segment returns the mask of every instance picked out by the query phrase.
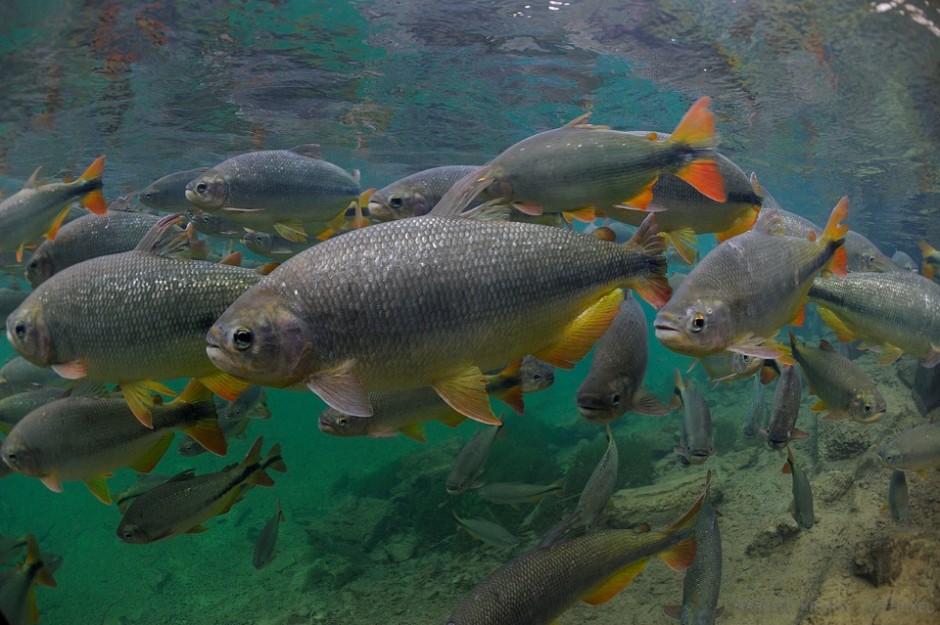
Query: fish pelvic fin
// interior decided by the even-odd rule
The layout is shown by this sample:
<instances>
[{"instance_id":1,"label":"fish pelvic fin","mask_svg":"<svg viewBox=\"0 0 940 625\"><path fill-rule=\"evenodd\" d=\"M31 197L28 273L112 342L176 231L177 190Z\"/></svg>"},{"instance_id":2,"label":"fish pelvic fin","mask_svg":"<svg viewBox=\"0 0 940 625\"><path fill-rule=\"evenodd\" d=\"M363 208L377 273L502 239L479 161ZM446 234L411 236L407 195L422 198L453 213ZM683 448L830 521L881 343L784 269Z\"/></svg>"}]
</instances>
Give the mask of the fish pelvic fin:
<instances>
[{"instance_id":1,"label":"fish pelvic fin","mask_svg":"<svg viewBox=\"0 0 940 625\"><path fill-rule=\"evenodd\" d=\"M227 442L219 426L216 417L204 419L199 421L190 427L184 429L183 431L208 451L219 456L225 456L227 452Z\"/></svg>"},{"instance_id":2,"label":"fish pelvic fin","mask_svg":"<svg viewBox=\"0 0 940 625\"><path fill-rule=\"evenodd\" d=\"M632 583L633 580L645 569L649 562L649 558L644 558L632 563L616 572L591 591L582 598L586 603L593 605L597 605L608 601Z\"/></svg>"},{"instance_id":3,"label":"fish pelvic fin","mask_svg":"<svg viewBox=\"0 0 940 625\"><path fill-rule=\"evenodd\" d=\"M583 358L595 343L606 331L619 311L624 295L623 289L613 289L604 295L580 314L564 329L560 338L554 345L532 355L554 366L565 369L572 369L575 363Z\"/></svg>"},{"instance_id":4,"label":"fish pelvic fin","mask_svg":"<svg viewBox=\"0 0 940 625\"><path fill-rule=\"evenodd\" d=\"M627 284L643 299L658 310L671 298L672 290L666 278L667 264L664 254L666 243L664 239L659 236L659 228L656 222L655 213L651 213L643 221L629 241L623 245L633 248L645 257L648 265L646 274L631 279Z\"/></svg>"},{"instance_id":5,"label":"fish pelvic fin","mask_svg":"<svg viewBox=\"0 0 940 625\"><path fill-rule=\"evenodd\" d=\"M456 411L472 419L488 425L501 425L501 420L496 417L492 410L486 390L485 378L479 368L475 366L468 366L463 370L449 378L435 382L432 386L441 398Z\"/></svg>"},{"instance_id":6,"label":"fish pelvic fin","mask_svg":"<svg viewBox=\"0 0 940 625\"><path fill-rule=\"evenodd\" d=\"M112 500L105 477L103 474L84 480L84 481L90 492L100 501L106 505L111 505Z\"/></svg>"}]
</instances>

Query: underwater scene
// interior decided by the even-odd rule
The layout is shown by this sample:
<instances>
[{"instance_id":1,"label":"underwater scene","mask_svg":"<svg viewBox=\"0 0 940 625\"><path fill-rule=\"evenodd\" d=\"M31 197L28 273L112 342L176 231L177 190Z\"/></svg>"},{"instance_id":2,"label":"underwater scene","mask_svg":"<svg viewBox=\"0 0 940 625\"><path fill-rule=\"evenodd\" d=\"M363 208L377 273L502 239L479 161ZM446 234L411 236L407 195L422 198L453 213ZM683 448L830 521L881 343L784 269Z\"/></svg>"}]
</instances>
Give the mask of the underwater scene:
<instances>
[{"instance_id":1,"label":"underwater scene","mask_svg":"<svg viewBox=\"0 0 940 625\"><path fill-rule=\"evenodd\" d=\"M922 625L940 620L940 10L933 0L387 0L0 0L0 309L6 325L0 343L0 625L408 625L689 624Z\"/></svg>"}]
</instances>

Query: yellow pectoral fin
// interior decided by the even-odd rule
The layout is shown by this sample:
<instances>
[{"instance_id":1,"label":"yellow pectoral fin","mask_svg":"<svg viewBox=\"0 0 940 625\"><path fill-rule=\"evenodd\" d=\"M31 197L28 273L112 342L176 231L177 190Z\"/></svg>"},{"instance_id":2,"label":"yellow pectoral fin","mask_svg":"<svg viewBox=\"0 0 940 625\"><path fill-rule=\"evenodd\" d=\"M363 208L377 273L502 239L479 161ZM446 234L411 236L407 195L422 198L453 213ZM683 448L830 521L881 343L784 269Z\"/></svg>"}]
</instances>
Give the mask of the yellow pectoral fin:
<instances>
[{"instance_id":1,"label":"yellow pectoral fin","mask_svg":"<svg viewBox=\"0 0 940 625\"><path fill-rule=\"evenodd\" d=\"M621 569L583 597L583 601L592 605L597 605L608 601L629 585L639 573L643 571L649 562L649 558L644 558Z\"/></svg>"},{"instance_id":2,"label":"yellow pectoral fin","mask_svg":"<svg viewBox=\"0 0 940 625\"><path fill-rule=\"evenodd\" d=\"M274 229L279 235L288 240L295 243L306 243L309 238L301 222L297 220L289 220L274 224Z\"/></svg>"},{"instance_id":3,"label":"yellow pectoral fin","mask_svg":"<svg viewBox=\"0 0 940 625\"><path fill-rule=\"evenodd\" d=\"M64 221L70 210L72 204L69 204L59 213L44 235L46 239L53 240L55 239L58 231Z\"/></svg>"},{"instance_id":4,"label":"yellow pectoral fin","mask_svg":"<svg viewBox=\"0 0 940 625\"><path fill-rule=\"evenodd\" d=\"M400 432L409 438L420 443L425 443L427 442L424 429L421 423L413 423L400 428Z\"/></svg>"},{"instance_id":5,"label":"yellow pectoral fin","mask_svg":"<svg viewBox=\"0 0 940 625\"><path fill-rule=\"evenodd\" d=\"M667 232L662 232L660 235L673 245L680 257L688 264L694 264L697 256L697 241L696 234L690 227Z\"/></svg>"},{"instance_id":6,"label":"yellow pectoral fin","mask_svg":"<svg viewBox=\"0 0 940 625\"><path fill-rule=\"evenodd\" d=\"M98 500L109 506L112 502L111 496L104 475L100 475L89 479L85 480L85 484L91 492Z\"/></svg>"},{"instance_id":7,"label":"yellow pectoral fin","mask_svg":"<svg viewBox=\"0 0 940 625\"><path fill-rule=\"evenodd\" d=\"M500 425L501 421L495 416L490 405L484 376L478 367L470 366L451 378L439 381L432 385L435 390L448 405L458 412L470 418L489 425Z\"/></svg>"},{"instance_id":8,"label":"yellow pectoral fin","mask_svg":"<svg viewBox=\"0 0 940 625\"><path fill-rule=\"evenodd\" d=\"M172 441L174 436L172 432L168 432L165 436L160 439L157 443L128 466L134 470L143 473L150 473L165 453Z\"/></svg>"},{"instance_id":9,"label":"yellow pectoral fin","mask_svg":"<svg viewBox=\"0 0 940 625\"><path fill-rule=\"evenodd\" d=\"M143 380L134 382L120 383L119 386L129 407L136 418L147 428L153 429L152 417L150 410L154 403L151 391L166 395L175 396L175 392L161 383L150 380Z\"/></svg>"},{"instance_id":10,"label":"yellow pectoral fin","mask_svg":"<svg viewBox=\"0 0 940 625\"><path fill-rule=\"evenodd\" d=\"M853 331L832 311L822 306L817 306L818 313L824 322L833 329L840 341L845 342L851 342L857 338Z\"/></svg>"},{"instance_id":11,"label":"yellow pectoral fin","mask_svg":"<svg viewBox=\"0 0 940 625\"><path fill-rule=\"evenodd\" d=\"M207 376L200 378L199 381L217 395L228 401L234 401L250 386L249 382L220 371L218 371Z\"/></svg>"},{"instance_id":12,"label":"yellow pectoral fin","mask_svg":"<svg viewBox=\"0 0 940 625\"><path fill-rule=\"evenodd\" d=\"M884 344L881 348L881 352L876 364L884 366L892 364L902 355L903 351L901 348L890 344Z\"/></svg>"},{"instance_id":13,"label":"yellow pectoral fin","mask_svg":"<svg viewBox=\"0 0 940 625\"><path fill-rule=\"evenodd\" d=\"M558 368L570 369L574 367L574 363L582 359L608 328L619 310L624 294L621 289L614 289L603 296L579 315L565 328L559 341L553 345L532 355Z\"/></svg>"}]
</instances>

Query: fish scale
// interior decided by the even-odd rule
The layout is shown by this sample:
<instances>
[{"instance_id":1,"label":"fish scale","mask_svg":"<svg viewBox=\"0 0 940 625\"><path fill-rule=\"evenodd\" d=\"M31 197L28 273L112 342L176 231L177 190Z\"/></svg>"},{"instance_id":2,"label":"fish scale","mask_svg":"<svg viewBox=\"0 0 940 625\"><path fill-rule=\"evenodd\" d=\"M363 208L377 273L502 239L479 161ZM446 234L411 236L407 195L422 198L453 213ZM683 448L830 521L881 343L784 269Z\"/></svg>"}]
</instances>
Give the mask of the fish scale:
<instances>
[{"instance_id":1,"label":"fish scale","mask_svg":"<svg viewBox=\"0 0 940 625\"><path fill-rule=\"evenodd\" d=\"M41 366L82 361L89 379L114 382L204 376L215 371L204 350L205 332L216 318L241 293L262 277L250 269L200 261L170 258L140 251L131 251L92 259L66 269L40 285L7 320L7 331L13 345L24 357ZM23 341L16 334L16 327L20 322L42 335L39 346L32 340Z\"/></svg>"},{"instance_id":2,"label":"fish scale","mask_svg":"<svg viewBox=\"0 0 940 625\"><path fill-rule=\"evenodd\" d=\"M470 365L488 371L529 353L536 355L560 342L565 328L582 312L621 286L641 287L665 273L661 239L651 235L655 249L647 252L633 242L620 246L567 230L522 223L429 216L374 225L325 242L293 257L234 302L209 332L210 355L220 369L262 384L287 386L348 367L367 390L429 386L459 375ZM250 349L236 349L232 333L241 327L253 331Z\"/></svg>"}]
</instances>

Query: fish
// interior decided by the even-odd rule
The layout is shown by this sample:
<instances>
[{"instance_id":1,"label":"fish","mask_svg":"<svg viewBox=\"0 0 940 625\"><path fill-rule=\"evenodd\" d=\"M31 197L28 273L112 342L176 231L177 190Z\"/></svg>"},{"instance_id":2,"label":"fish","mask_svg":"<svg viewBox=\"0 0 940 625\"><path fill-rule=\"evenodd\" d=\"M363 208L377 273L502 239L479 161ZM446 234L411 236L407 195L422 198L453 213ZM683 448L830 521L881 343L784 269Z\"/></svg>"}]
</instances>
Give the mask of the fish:
<instances>
[{"instance_id":1,"label":"fish","mask_svg":"<svg viewBox=\"0 0 940 625\"><path fill-rule=\"evenodd\" d=\"M553 494L563 497L564 478L560 478L551 484L529 484L517 482L505 483L492 483L481 486L477 491L478 495L484 500L496 504L506 504L514 506L523 503L539 503L546 495Z\"/></svg>"},{"instance_id":2,"label":"fish","mask_svg":"<svg viewBox=\"0 0 940 625\"><path fill-rule=\"evenodd\" d=\"M150 208L167 213L191 211L195 207L186 199L186 184L208 171L208 168L203 167L171 173L156 180L139 192L138 198L141 203Z\"/></svg>"},{"instance_id":3,"label":"fish","mask_svg":"<svg viewBox=\"0 0 940 625\"><path fill-rule=\"evenodd\" d=\"M265 150L241 154L223 161L190 181L185 188L186 199L203 211L222 214L226 220L246 228L276 233L293 242L303 243L308 241L308 235L316 235L327 229L338 231L344 221L347 207L359 200L361 191L358 179L341 168L319 158L319 146L304 145L287 150Z\"/></svg>"},{"instance_id":4,"label":"fish","mask_svg":"<svg viewBox=\"0 0 940 625\"><path fill-rule=\"evenodd\" d=\"M695 263L696 254L696 235L714 233L720 243L752 228L762 208L762 198L755 190L756 176L749 177L735 164L722 154L715 152L714 159L723 180L726 198L724 202L714 200L699 192L691 185L671 173L662 173L651 189L653 198L647 210L662 210L658 217L661 234L673 245L678 253L686 263ZM605 216L623 223L638 225L644 217L644 211L625 206L615 206L604 210ZM640 136L656 136L659 141L669 140L669 133L631 132Z\"/></svg>"},{"instance_id":5,"label":"fish","mask_svg":"<svg viewBox=\"0 0 940 625\"><path fill-rule=\"evenodd\" d=\"M134 415L145 425L150 425L149 407L153 402L151 391L172 395L173 391L156 381L183 377L196 378L225 399L233 399L249 385L216 369L205 353L204 336L210 325L240 293L260 280L260 274L246 268L176 257L166 252L187 238L186 233L175 233L170 229L180 218L172 214L159 221L133 251L90 259L61 271L35 289L20 307L6 319L8 341L23 356L39 366L50 366L63 378L118 383Z\"/></svg>"},{"instance_id":6,"label":"fish","mask_svg":"<svg viewBox=\"0 0 940 625\"><path fill-rule=\"evenodd\" d=\"M15 394L0 400L0 433L7 434L27 415L33 411L53 401L61 398L69 393L68 389L60 387L36 387L32 387L21 393Z\"/></svg>"},{"instance_id":7,"label":"fish","mask_svg":"<svg viewBox=\"0 0 940 625\"><path fill-rule=\"evenodd\" d=\"M7 465L0 457L0 479L8 477L14 473L13 469ZM1 445L4 439L0 439L0 443Z\"/></svg>"},{"instance_id":8,"label":"fish","mask_svg":"<svg viewBox=\"0 0 940 625\"><path fill-rule=\"evenodd\" d=\"M502 428L502 425L482 427L477 429L471 439L464 444L457 456L451 471L446 480L445 485L448 494L457 495L468 489L478 488L483 485L477 480L482 473L493 442Z\"/></svg>"},{"instance_id":9,"label":"fish","mask_svg":"<svg viewBox=\"0 0 940 625\"><path fill-rule=\"evenodd\" d=\"M897 249L891 259L900 269L900 270L913 272L915 273L919 271L916 263L907 253Z\"/></svg>"},{"instance_id":10,"label":"fish","mask_svg":"<svg viewBox=\"0 0 940 625\"><path fill-rule=\"evenodd\" d=\"M25 560L12 570L0 573L0 615L5 625L28 625L37 622L39 618L35 597L36 584L55 588L57 584L50 566L45 561L45 554L41 554L36 539L31 533L26 536L27 543Z\"/></svg>"},{"instance_id":11,"label":"fish","mask_svg":"<svg viewBox=\"0 0 940 625\"><path fill-rule=\"evenodd\" d=\"M225 238L240 239L245 235L245 228L232 223L220 215L199 211L197 212L187 213L187 217L197 231L203 234Z\"/></svg>"},{"instance_id":12,"label":"fish","mask_svg":"<svg viewBox=\"0 0 940 625\"><path fill-rule=\"evenodd\" d=\"M922 264L921 271L923 276L929 279L935 279L937 267L940 266L940 252L922 239L919 242L919 246L922 256Z\"/></svg>"},{"instance_id":13,"label":"fish","mask_svg":"<svg viewBox=\"0 0 940 625\"><path fill-rule=\"evenodd\" d=\"M652 416L661 416L671 412L671 408L660 401L646 389L643 383L646 373L648 358L646 317L642 307L633 297L626 295L616 316L605 333L597 342L590 369L576 393L576 403L581 416L591 422L604 423L614 421L629 411Z\"/></svg>"},{"instance_id":14,"label":"fish","mask_svg":"<svg viewBox=\"0 0 940 625\"><path fill-rule=\"evenodd\" d=\"M281 507L280 499L278 499L277 507L275 513L272 518L267 521L259 536L255 546L252 563L255 569L259 569L263 568L272 562L278 553L276 549L277 545L280 523L285 520Z\"/></svg>"},{"instance_id":15,"label":"fish","mask_svg":"<svg viewBox=\"0 0 940 625\"><path fill-rule=\"evenodd\" d=\"M63 226L54 240L47 240L40 244L32 254L26 264L26 278L34 288L38 286L58 272L90 258L133 250L150 229L159 221L160 217L144 213L111 210L102 215L87 214Z\"/></svg>"},{"instance_id":16,"label":"fish","mask_svg":"<svg viewBox=\"0 0 940 625\"><path fill-rule=\"evenodd\" d=\"M753 230L725 241L708 253L683 281L667 304L660 309L654 321L655 335L665 347L678 353L701 357L727 350L762 358L782 358L785 354L780 348L768 343L780 328L788 322L799 326L804 318L807 295L818 273L824 268L843 276L846 272L846 258L843 244L847 226L841 223L848 215L848 199L843 198L832 211L828 224L818 240L801 239L784 235L770 235Z\"/></svg>"},{"instance_id":17,"label":"fish","mask_svg":"<svg viewBox=\"0 0 940 625\"><path fill-rule=\"evenodd\" d=\"M227 444L232 438L239 437L243 437L250 424L251 418L243 418L235 420L229 419L219 415L217 423L222 435ZM177 451L181 456L190 457L200 455L209 451L195 439L190 436L186 435L180 441L177 447Z\"/></svg>"},{"instance_id":18,"label":"fish","mask_svg":"<svg viewBox=\"0 0 940 625\"><path fill-rule=\"evenodd\" d=\"M754 437L767 421L767 411L766 402L764 398L764 392L765 386L758 377L754 377L752 384L752 395L748 410L748 414L744 426L744 434L748 437Z\"/></svg>"},{"instance_id":19,"label":"fish","mask_svg":"<svg viewBox=\"0 0 940 625\"><path fill-rule=\"evenodd\" d=\"M0 535L0 564L4 564L17 557L24 551L27 546L27 536L21 536L17 537Z\"/></svg>"},{"instance_id":20,"label":"fish","mask_svg":"<svg viewBox=\"0 0 940 625\"><path fill-rule=\"evenodd\" d=\"M724 351L716 354L702 357L698 359L710 381L717 383L721 382L728 383L737 380L749 378L760 372L757 378L762 384L767 384L779 375L779 367L773 359L765 359L741 353L729 351Z\"/></svg>"},{"instance_id":21,"label":"fish","mask_svg":"<svg viewBox=\"0 0 940 625\"><path fill-rule=\"evenodd\" d=\"M478 517L467 519L462 518L455 512L451 512L458 524L458 527L463 529L472 537L493 547L500 548L516 547L519 543L519 539L499 524Z\"/></svg>"},{"instance_id":22,"label":"fish","mask_svg":"<svg viewBox=\"0 0 940 625\"><path fill-rule=\"evenodd\" d=\"M147 474L139 473L136 475L137 481L132 485L113 496L114 501L119 511L123 514L132 501L136 499L146 492L157 486L165 483L175 476L151 473ZM195 469L188 469L185 473L192 474L188 476L192 478L195 474Z\"/></svg>"},{"instance_id":23,"label":"fish","mask_svg":"<svg viewBox=\"0 0 940 625\"><path fill-rule=\"evenodd\" d=\"M63 221L69 213L73 201L79 201L94 213L103 214L108 210L102 192L102 175L105 157L100 155L79 178L71 182L42 184L36 179L40 168L37 168L21 190L0 202L0 252L16 252L17 263L22 262L25 246L43 235L48 239L54 239Z\"/></svg>"},{"instance_id":24,"label":"fish","mask_svg":"<svg viewBox=\"0 0 940 625\"><path fill-rule=\"evenodd\" d=\"M847 271L862 272L881 272L896 271L900 268L871 241L859 233L849 229L846 235L845 246L847 257Z\"/></svg>"},{"instance_id":25,"label":"fish","mask_svg":"<svg viewBox=\"0 0 940 625\"><path fill-rule=\"evenodd\" d=\"M678 369L674 373L675 386L674 392L679 404L684 409L683 426L683 435L679 446L674 450L683 464L702 464L715 452L712 445L712 427L710 411L707 401L692 385L690 381L683 381Z\"/></svg>"},{"instance_id":26,"label":"fish","mask_svg":"<svg viewBox=\"0 0 940 625\"><path fill-rule=\"evenodd\" d=\"M555 381L554 370L552 366L530 355L526 355L520 360L515 360L507 365L504 369L488 373L484 377L486 391L489 395L497 397L521 415L524 410L523 395L544 390L551 386Z\"/></svg>"},{"instance_id":27,"label":"fish","mask_svg":"<svg viewBox=\"0 0 940 625\"><path fill-rule=\"evenodd\" d=\"M265 470L285 472L286 466L280 454L280 444L274 445L263 459L260 455L264 437L259 437L241 462L230 465L221 471L195 476L189 471L178 474L162 485L157 486L138 497L126 508L117 530L118 537L125 542L133 544L146 544L186 533L200 533L208 530L202 524L209 519L227 512L254 486L273 486L273 481Z\"/></svg>"},{"instance_id":28,"label":"fish","mask_svg":"<svg viewBox=\"0 0 940 625\"><path fill-rule=\"evenodd\" d=\"M793 356L799 364L809 384L810 392L819 398L811 409L815 412L829 410L824 419L839 419L847 417L862 423L871 423L883 418L887 408L886 401L869 375L854 363L838 353L828 341L820 340L818 349L804 344L798 344L791 331L789 335Z\"/></svg>"},{"instance_id":29,"label":"fish","mask_svg":"<svg viewBox=\"0 0 940 625\"><path fill-rule=\"evenodd\" d=\"M766 234L789 236L804 239L808 238L812 234L819 236L824 230L811 220L783 209L778 206L767 207L767 199L765 195L765 207L761 212L752 229L757 232L762 232Z\"/></svg>"},{"instance_id":30,"label":"fish","mask_svg":"<svg viewBox=\"0 0 940 625\"><path fill-rule=\"evenodd\" d=\"M776 385L769 423L766 429L760 429L759 432L766 437L770 449L781 449L793 439L802 439L807 437L806 433L796 428L801 402L802 382L799 370L796 366L786 366L782 371Z\"/></svg>"},{"instance_id":31,"label":"fish","mask_svg":"<svg viewBox=\"0 0 940 625\"><path fill-rule=\"evenodd\" d=\"M820 317L834 330L840 341L849 342L861 338L864 347L879 351L878 365L890 365L904 352L920 359L925 367L933 367L940 362L940 285L922 276L908 272L864 273L850 273L846 278L818 278L809 291L810 300L817 304Z\"/></svg>"},{"instance_id":32,"label":"fish","mask_svg":"<svg viewBox=\"0 0 940 625\"><path fill-rule=\"evenodd\" d=\"M490 407L483 373L529 354L559 368L573 368L610 324L623 298L621 287L632 287L655 306L668 299L662 238L658 237L653 214L627 244L620 245L568 230L535 224L430 216L382 223L343 234L292 257L237 299L217 320L206 336L208 357L222 370L256 384L283 387L303 383L334 409L353 416L372 416L367 391L430 386L458 412L486 424L499 423Z\"/></svg>"},{"instance_id":33,"label":"fish","mask_svg":"<svg viewBox=\"0 0 940 625\"><path fill-rule=\"evenodd\" d=\"M664 613L668 616L679 621L681 625L714 625L716 618L722 615L724 610L718 606L722 575L722 540L720 534L717 513L707 496L700 509L695 529L696 553L691 565L686 572L683 587L683 598L681 606L665 606Z\"/></svg>"},{"instance_id":34,"label":"fish","mask_svg":"<svg viewBox=\"0 0 940 625\"><path fill-rule=\"evenodd\" d=\"M791 449L787 444L787 459L781 472L792 475L792 492L793 498L790 509L792 516L800 528L806 530L812 528L815 523L815 519L813 507L813 496L809 480L804 470L797 465Z\"/></svg>"},{"instance_id":35,"label":"fish","mask_svg":"<svg viewBox=\"0 0 940 625\"><path fill-rule=\"evenodd\" d=\"M24 299L28 296L28 292L21 290L18 286L15 288L6 287L0 288L0 318L5 318L17 307L21 304Z\"/></svg>"},{"instance_id":36,"label":"fish","mask_svg":"<svg viewBox=\"0 0 940 625\"><path fill-rule=\"evenodd\" d=\"M267 390L263 387L254 385L249 387L234 400L226 404L219 412L220 418L224 420L237 421L250 418L268 419L272 415L267 405Z\"/></svg>"},{"instance_id":37,"label":"fish","mask_svg":"<svg viewBox=\"0 0 940 625\"><path fill-rule=\"evenodd\" d=\"M585 123L589 115L583 115L562 127L534 135L509 147L483 167L465 176L446 193L435 208L436 214L457 214L469 206L482 192L495 199L489 201L510 204L524 214L569 213L591 222L596 213L623 203L644 210L653 198L652 188L662 173L673 173L707 197L721 203L726 199L723 179L714 159L716 140L713 115L709 109L711 99L703 96L691 106L667 141L659 142L656 137L639 136Z\"/></svg>"},{"instance_id":38,"label":"fish","mask_svg":"<svg viewBox=\"0 0 940 625\"><path fill-rule=\"evenodd\" d=\"M39 386L54 386L67 387L75 384L71 381L65 380L59 376L51 369L37 366L19 355L7 361L0 369L0 383L17 384L27 384Z\"/></svg>"},{"instance_id":39,"label":"fish","mask_svg":"<svg viewBox=\"0 0 940 625\"><path fill-rule=\"evenodd\" d=\"M285 260L309 247L309 243L297 243L289 240L277 234L244 229L245 233L242 238L244 245L251 251L266 258L281 261Z\"/></svg>"},{"instance_id":40,"label":"fish","mask_svg":"<svg viewBox=\"0 0 940 625\"><path fill-rule=\"evenodd\" d=\"M470 173L479 169L478 166L441 166L423 170L396 181L372 194L368 203L369 216L380 222L425 215L436 205L444 194L458 181Z\"/></svg>"},{"instance_id":41,"label":"fish","mask_svg":"<svg viewBox=\"0 0 940 625\"><path fill-rule=\"evenodd\" d=\"M882 463L890 469L918 472L922 477L926 475L926 470L940 467L940 423L931 423L914 427L899 434L886 442L878 449L877 454Z\"/></svg>"},{"instance_id":42,"label":"fish","mask_svg":"<svg viewBox=\"0 0 940 625\"><path fill-rule=\"evenodd\" d=\"M217 455L225 455L227 445L216 422L217 416L211 392L197 381L192 381L173 403L152 407L152 429L137 422L124 398L86 397L68 397L51 402L29 413L13 428L0 448L0 458L18 473L40 479L52 492L62 492L63 481L83 481L94 496L107 505L113 502L105 479L116 470L128 466L140 472L149 472L155 467L172 441L175 430L180 429Z\"/></svg>"},{"instance_id":43,"label":"fish","mask_svg":"<svg viewBox=\"0 0 940 625\"><path fill-rule=\"evenodd\" d=\"M900 470L894 470L889 481L888 496L888 501L890 513L894 521L900 524L909 524L911 519L911 511L908 487L905 472Z\"/></svg>"},{"instance_id":44,"label":"fish","mask_svg":"<svg viewBox=\"0 0 940 625\"><path fill-rule=\"evenodd\" d=\"M526 551L498 568L472 590L446 621L448 625L548 625L580 599L594 606L608 601L631 583L653 557L658 557L675 570L682 571L691 564L695 553L695 527L702 500L701 496L688 512L664 530L637 534L632 530L599 530L542 548Z\"/></svg>"}]
</instances>

